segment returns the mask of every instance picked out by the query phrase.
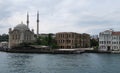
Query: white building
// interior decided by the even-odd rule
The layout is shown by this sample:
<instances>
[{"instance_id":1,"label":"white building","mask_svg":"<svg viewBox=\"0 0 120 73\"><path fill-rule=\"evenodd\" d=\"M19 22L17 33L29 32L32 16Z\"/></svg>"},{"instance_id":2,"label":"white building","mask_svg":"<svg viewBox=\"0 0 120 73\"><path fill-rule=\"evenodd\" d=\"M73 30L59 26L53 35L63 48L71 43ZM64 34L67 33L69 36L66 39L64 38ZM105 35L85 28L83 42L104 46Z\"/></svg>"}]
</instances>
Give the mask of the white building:
<instances>
[{"instance_id":1,"label":"white building","mask_svg":"<svg viewBox=\"0 0 120 73\"><path fill-rule=\"evenodd\" d=\"M4 41L5 42L0 42L0 47L7 48L8 48L8 42Z\"/></svg>"},{"instance_id":2,"label":"white building","mask_svg":"<svg viewBox=\"0 0 120 73\"><path fill-rule=\"evenodd\" d=\"M120 30L119 32L117 31L111 30L107 30L103 32L100 32L99 37L99 50L106 51L120 51Z\"/></svg>"},{"instance_id":3,"label":"white building","mask_svg":"<svg viewBox=\"0 0 120 73\"><path fill-rule=\"evenodd\" d=\"M10 28L9 31L9 48L12 48L17 46L22 43L31 43L35 41L35 39L34 34L35 36L33 28L32 30L30 30L29 25L29 14L27 14L27 25L25 24L23 24L23 21L21 24L15 25L17 26L13 28L15 29ZM37 12L37 37L39 33L39 12Z\"/></svg>"},{"instance_id":4,"label":"white building","mask_svg":"<svg viewBox=\"0 0 120 73\"><path fill-rule=\"evenodd\" d=\"M15 47L16 46L20 44L21 43L30 43L34 41L35 40L34 35L34 30L32 29L31 31L26 25L22 23L20 24L19 24L15 27L14 27L13 31L10 27L9 32L9 48Z\"/></svg>"}]
</instances>

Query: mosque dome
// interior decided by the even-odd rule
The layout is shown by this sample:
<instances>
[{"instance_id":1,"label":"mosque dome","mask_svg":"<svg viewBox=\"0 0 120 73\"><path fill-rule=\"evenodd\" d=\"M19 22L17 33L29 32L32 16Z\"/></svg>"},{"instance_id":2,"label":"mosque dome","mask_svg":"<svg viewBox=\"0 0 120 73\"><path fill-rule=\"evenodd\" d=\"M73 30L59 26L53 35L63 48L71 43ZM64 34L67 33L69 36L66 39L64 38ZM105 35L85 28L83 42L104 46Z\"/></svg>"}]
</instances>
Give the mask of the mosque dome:
<instances>
[{"instance_id":1,"label":"mosque dome","mask_svg":"<svg viewBox=\"0 0 120 73\"><path fill-rule=\"evenodd\" d=\"M19 23L16 27L13 28L16 30L29 30L29 29L24 23L23 25L23 21L20 25Z\"/></svg>"}]
</instances>

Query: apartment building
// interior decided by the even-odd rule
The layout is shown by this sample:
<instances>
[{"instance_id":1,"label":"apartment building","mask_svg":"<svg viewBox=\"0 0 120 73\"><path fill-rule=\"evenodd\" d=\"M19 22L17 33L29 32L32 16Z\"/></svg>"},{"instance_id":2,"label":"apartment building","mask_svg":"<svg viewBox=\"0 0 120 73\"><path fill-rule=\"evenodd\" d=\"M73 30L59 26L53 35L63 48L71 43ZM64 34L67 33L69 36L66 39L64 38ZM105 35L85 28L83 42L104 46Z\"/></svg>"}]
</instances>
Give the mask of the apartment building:
<instances>
[{"instance_id":1,"label":"apartment building","mask_svg":"<svg viewBox=\"0 0 120 73\"><path fill-rule=\"evenodd\" d=\"M90 35L88 34L83 33L85 34L81 34L73 32L60 32L56 34L56 38L57 44L59 48L69 48L67 49L74 48L85 48L90 47Z\"/></svg>"},{"instance_id":2,"label":"apartment building","mask_svg":"<svg viewBox=\"0 0 120 73\"><path fill-rule=\"evenodd\" d=\"M99 38L99 50L106 51L120 51L120 31L115 31L111 29L112 30L108 30L101 32L100 31Z\"/></svg>"}]
</instances>

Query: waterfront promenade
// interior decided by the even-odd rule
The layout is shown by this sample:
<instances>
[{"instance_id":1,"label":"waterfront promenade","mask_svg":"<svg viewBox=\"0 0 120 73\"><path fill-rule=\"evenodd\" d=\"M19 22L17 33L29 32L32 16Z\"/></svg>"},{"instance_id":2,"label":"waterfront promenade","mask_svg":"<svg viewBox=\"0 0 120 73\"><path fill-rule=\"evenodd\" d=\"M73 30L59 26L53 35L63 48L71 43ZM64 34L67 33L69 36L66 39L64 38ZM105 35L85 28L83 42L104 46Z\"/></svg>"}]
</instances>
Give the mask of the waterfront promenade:
<instances>
[{"instance_id":1,"label":"waterfront promenade","mask_svg":"<svg viewBox=\"0 0 120 73\"><path fill-rule=\"evenodd\" d=\"M43 53L56 54L78 54L85 53L85 51L93 51L93 48L80 48L66 49L57 49L43 48L38 48L30 47L16 48L12 49L8 48L4 48L2 47L1 46L0 51L8 52L17 53Z\"/></svg>"}]
</instances>

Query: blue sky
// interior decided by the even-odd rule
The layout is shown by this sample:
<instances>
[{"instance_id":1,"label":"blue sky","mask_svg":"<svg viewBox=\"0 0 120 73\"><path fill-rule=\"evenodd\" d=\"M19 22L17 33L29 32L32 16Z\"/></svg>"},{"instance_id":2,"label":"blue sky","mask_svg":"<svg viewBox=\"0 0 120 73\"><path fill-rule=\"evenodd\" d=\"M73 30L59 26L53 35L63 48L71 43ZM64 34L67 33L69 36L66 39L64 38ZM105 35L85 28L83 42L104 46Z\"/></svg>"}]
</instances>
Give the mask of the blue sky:
<instances>
[{"instance_id":1,"label":"blue sky","mask_svg":"<svg viewBox=\"0 0 120 73\"><path fill-rule=\"evenodd\" d=\"M0 34L4 33L8 33L8 29L10 28L14 28L16 25L21 23L22 20L26 25L26 16L27 12L29 12L30 18L30 28L35 30L35 34L36 32L36 16L37 10L39 10L40 16L40 33L47 33L66 32L75 32L82 33L97 34L102 31L109 29L113 29L119 31L120 27L120 0L0 0Z\"/></svg>"}]
</instances>

